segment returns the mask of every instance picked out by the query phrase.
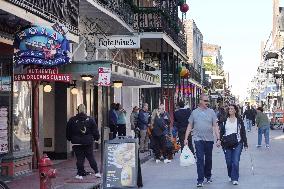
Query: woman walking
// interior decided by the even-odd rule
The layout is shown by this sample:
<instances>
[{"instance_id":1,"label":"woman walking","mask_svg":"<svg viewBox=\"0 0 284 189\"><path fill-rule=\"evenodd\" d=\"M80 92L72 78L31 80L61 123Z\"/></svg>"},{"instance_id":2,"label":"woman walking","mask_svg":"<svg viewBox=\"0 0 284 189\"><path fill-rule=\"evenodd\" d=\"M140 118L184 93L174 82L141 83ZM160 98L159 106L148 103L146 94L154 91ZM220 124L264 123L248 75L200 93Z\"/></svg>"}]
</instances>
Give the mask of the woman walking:
<instances>
[{"instance_id":1,"label":"woman walking","mask_svg":"<svg viewBox=\"0 0 284 189\"><path fill-rule=\"evenodd\" d=\"M240 157L243 147L246 149L248 148L246 133L244 124L242 120L239 116L238 109L236 105L230 105L228 110L229 116L220 129L220 134L222 143L221 143L224 151L229 179L232 183L234 185L238 185L239 175L239 165Z\"/></svg>"},{"instance_id":2,"label":"woman walking","mask_svg":"<svg viewBox=\"0 0 284 189\"><path fill-rule=\"evenodd\" d=\"M169 132L168 128L169 126L169 115L164 110L164 106L162 105L161 104L159 110L154 110L152 115L154 120L153 128L152 133L152 137L154 149L155 159L156 159L156 163L158 163L162 160L160 160L162 151L164 158L164 163L169 163L172 161L167 158L172 155L169 149L167 149L167 139Z\"/></svg>"},{"instance_id":3,"label":"woman walking","mask_svg":"<svg viewBox=\"0 0 284 189\"><path fill-rule=\"evenodd\" d=\"M263 109L262 107L258 107L257 110L256 121L256 125L258 129L258 142L257 147L261 147L262 139L262 134L264 134L265 141L266 145L266 148L269 148L269 137L270 123L268 118L266 114L264 112L263 114Z\"/></svg>"}]
</instances>

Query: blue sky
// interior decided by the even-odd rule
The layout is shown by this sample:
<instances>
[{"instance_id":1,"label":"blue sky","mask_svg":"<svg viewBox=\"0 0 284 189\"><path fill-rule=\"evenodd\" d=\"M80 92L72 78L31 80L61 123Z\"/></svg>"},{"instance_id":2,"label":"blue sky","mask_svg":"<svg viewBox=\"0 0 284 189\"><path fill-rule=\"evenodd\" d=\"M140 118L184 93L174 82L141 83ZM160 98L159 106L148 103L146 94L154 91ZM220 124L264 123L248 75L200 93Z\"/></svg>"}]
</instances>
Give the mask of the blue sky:
<instances>
[{"instance_id":1,"label":"blue sky","mask_svg":"<svg viewBox=\"0 0 284 189\"><path fill-rule=\"evenodd\" d=\"M193 19L202 33L204 38L203 42L217 44L222 47L221 52L223 56L225 72L226 71L230 73L230 82L233 87L233 94L238 95L242 98L245 96L249 82L256 73L257 67L260 62L260 47L261 41L265 41L267 40L272 29L272 0L186 0L190 8L186 16L187 19Z\"/></svg>"}]
</instances>

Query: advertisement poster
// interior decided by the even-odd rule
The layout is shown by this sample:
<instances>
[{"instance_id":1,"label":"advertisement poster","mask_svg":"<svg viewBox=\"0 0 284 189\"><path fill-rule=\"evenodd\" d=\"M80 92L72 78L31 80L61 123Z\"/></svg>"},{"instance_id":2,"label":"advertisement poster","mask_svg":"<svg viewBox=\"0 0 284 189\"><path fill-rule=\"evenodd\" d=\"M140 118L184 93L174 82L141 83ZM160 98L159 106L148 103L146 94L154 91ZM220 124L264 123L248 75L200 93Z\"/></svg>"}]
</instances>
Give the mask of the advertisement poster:
<instances>
[{"instance_id":1,"label":"advertisement poster","mask_svg":"<svg viewBox=\"0 0 284 189\"><path fill-rule=\"evenodd\" d=\"M99 73L98 80L98 86L110 86L111 84L111 68L101 67L99 67L98 70L98 75Z\"/></svg>"},{"instance_id":2,"label":"advertisement poster","mask_svg":"<svg viewBox=\"0 0 284 189\"><path fill-rule=\"evenodd\" d=\"M0 77L0 91L11 91L11 80L9 76L4 76L6 77Z\"/></svg>"},{"instance_id":3,"label":"advertisement poster","mask_svg":"<svg viewBox=\"0 0 284 189\"><path fill-rule=\"evenodd\" d=\"M0 153L7 153L8 151L8 108L6 107L0 106Z\"/></svg>"},{"instance_id":4,"label":"advertisement poster","mask_svg":"<svg viewBox=\"0 0 284 189\"><path fill-rule=\"evenodd\" d=\"M114 144L106 144L105 149L106 150L105 155L106 153L105 162L105 169L104 188L120 188L137 187L137 163L136 158L137 160L136 153L136 143L118 143Z\"/></svg>"}]
</instances>

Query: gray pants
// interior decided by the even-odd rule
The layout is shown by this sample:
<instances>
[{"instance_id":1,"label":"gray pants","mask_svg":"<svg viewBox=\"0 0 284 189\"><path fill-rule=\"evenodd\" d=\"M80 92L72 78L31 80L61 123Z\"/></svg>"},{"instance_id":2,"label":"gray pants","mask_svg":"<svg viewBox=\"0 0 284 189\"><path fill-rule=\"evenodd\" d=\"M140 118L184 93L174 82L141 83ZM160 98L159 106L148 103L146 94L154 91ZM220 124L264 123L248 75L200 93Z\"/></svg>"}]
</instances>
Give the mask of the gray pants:
<instances>
[{"instance_id":1,"label":"gray pants","mask_svg":"<svg viewBox=\"0 0 284 189\"><path fill-rule=\"evenodd\" d=\"M147 130L140 130L140 150L148 150L148 141L149 141L148 137Z\"/></svg>"}]
</instances>

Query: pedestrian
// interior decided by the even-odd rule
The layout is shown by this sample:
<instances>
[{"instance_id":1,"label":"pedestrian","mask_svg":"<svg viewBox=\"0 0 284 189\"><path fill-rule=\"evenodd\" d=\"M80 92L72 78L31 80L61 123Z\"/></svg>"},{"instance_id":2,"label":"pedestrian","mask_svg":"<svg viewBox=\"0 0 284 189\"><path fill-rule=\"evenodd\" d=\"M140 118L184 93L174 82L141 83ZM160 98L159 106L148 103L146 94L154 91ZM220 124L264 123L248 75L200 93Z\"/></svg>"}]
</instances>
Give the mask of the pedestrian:
<instances>
[{"instance_id":1,"label":"pedestrian","mask_svg":"<svg viewBox=\"0 0 284 189\"><path fill-rule=\"evenodd\" d=\"M138 120L139 108L136 106L134 106L131 114L130 117L131 130L135 131L135 130L138 125Z\"/></svg>"},{"instance_id":2,"label":"pedestrian","mask_svg":"<svg viewBox=\"0 0 284 189\"><path fill-rule=\"evenodd\" d=\"M94 119L86 115L86 108L84 104L80 104L77 109L78 113L77 115L70 118L67 124L66 131L66 137L69 142L70 140L72 144L72 148L75 153L76 158L77 160L76 164L77 168L77 174L75 178L78 179L82 179L84 178L82 177L87 175L87 173L84 169L84 162L86 157L91 167L94 171L97 178L101 178L101 175L98 170L98 167L93 154L93 142L99 140L100 136L97 125Z\"/></svg>"},{"instance_id":3,"label":"pedestrian","mask_svg":"<svg viewBox=\"0 0 284 189\"><path fill-rule=\"evenodd\" d=\"M247 127L247 131L249 132L251 131L252 123L254 117L253 112L248 104L247 108L244 113L243 118L245 120L246 120Z\"/></svg>"},{"instance_id":4,"label":"pedestrian","mask_svg":"<svg viewBox=\"0 0 284 189\"><path fill-rule=\"evenodd\" d=\"M197 183L197 187L203 187L203 183L205 178L207 183L212 183L211 175L212 176L211 172L212 168L212 154L214 141L214 137L213 133L215 133L216 139L216 146L220 148L220 137L219 128L217 124L217 117L215 113L212 109L208 108L209 100L208 95L204 94L201 94L200 99L199 107L197 109L193 110L188 121L189 121L185 136L184 144L188 146L188 139L189 135L193 130L193 139L195 146L197 162L197 172L198 176Z\"/></svg>"},{"instance_id":5,"label":"pedestrian","mask_svg":"<svg viewBox=\"0 0 284 189\"><path fill-rule=\"evenodd\" d=\"M173 149L168 148L169 136L170 117L168 113L166 112L163 104L161 104L158 109L154 110L152 115L154 120L153 128L152 133L152 138L154 145L154 151L156 162L157 163L161 162L161 153L163 154L164 162L165 163L170 163L169 156L170 158L172 154L171 151Z\"/></svg>"},{"instance_id":6,"label":"pedestrian","mask_svg":"<svg viewBox=\"0 0 284 189\"><path fill-rule=\"evenodd\" d=\"M227 118L227 112L225 111L225 107L224 109L221 105L219 108L218 114L217 112L217 116L218 122L217 122L219 127L224 126L222 124L224 123Z\"/></svg>"},{"instance_id":7,"label":"pedestrian","mask_svg":"<svg viewBox=\"0 0 284 189\"><path fill-rule=\"evenodd\" d=\"M110 132L113 134L109 137L112 137L109 139L113 139L116 138L117 132L117 116L115 108L116 110L116 103L112 103L110 107L109 114L108 113L109 119L109 124Z\"/></svg>"},{"instance_id":8,"label":"pedestrian","mask_svg":"<svg viewBox=\"0 0 284 189\"><path fill-rule=\"evenodd\" d=\"M121 104L117 103L116 106L117 122L117 130L118 136L126 136L126 112L123 108Z\"/></svg>"},{"instance_id":9,"label":"pedestrian","mask_svg":"<svg viewBox=\"0 0 284 189\"><path fill-rule=\"evenodd\" d=\"M140 130L140 152L148 151L148 139L147 130L149 126L150 128L150 121L149 123L150 113L148 111L148 104L144 102L143 107L139 112L138 117L138 126Z\"/></svg>"},{"instance_id":10,"label":"pedestrian","mask_svg":"<svg viewBox=\"0 0 284 189\"><path fill-rule=\"evenodd\" d=\"M253 105L251 106L252 116L253 114L252 119L252 126L255 126L256 117L257 113L257 111Z\"/></svg>"},{"instance_id":11,"label":"pedestrian","mask_svg":"<svg viewBox=\"0 0 284 189\"><path fill-rule=\"evenodd\" d=\"M178 133L179 140L181 145L181 149L183 149L184 145L185 135L188 124L188 120L190 116L191 112L189 108L185 108L185 105L183 101L179 101L181 102L178 102L179 109L178 110L174 112L174 124L177 129ZM194 154L194 149L192 143L192 136L190 132L188 139L188 145L193 154Z\"/></svg>"},{"instance_id":12,"label":"pedestrian","mask_svg":"<svg viewBox=\"0 0 284 189\"><path fill-rule=\"evenodd\" d=\"M230 104L228 114L229 112L229 117L225 120L223 125L221 126L220 133L222 144L221 142L222 146L224 152L227 166L227 170L230 182L231 180L233 185L238 185L239 175L239 165L240 157L243 147L246 149L248 148L246 133L245 128L243 121L239 116L238 107L235 105L231 105ZM234 138L234 140L230 139Z\"/></svg>"},{"instance_id":13,"label":"pedestrian","mask_svg":"<svg viewBox=\"0 0 284 189\"><path fill-rule=\"evenodd\" d=\"M269 138L270 124L269 120L267 116L267 114L263 113L263 109L262 107L258 107L257 110L256 121L256 125L258 129L258 142L257 147L261 147L262 139L262 134L264 134L265 141L266 147L267 148L271 147L270 146L269 143Z\"/></svg>"}]
</instances>

